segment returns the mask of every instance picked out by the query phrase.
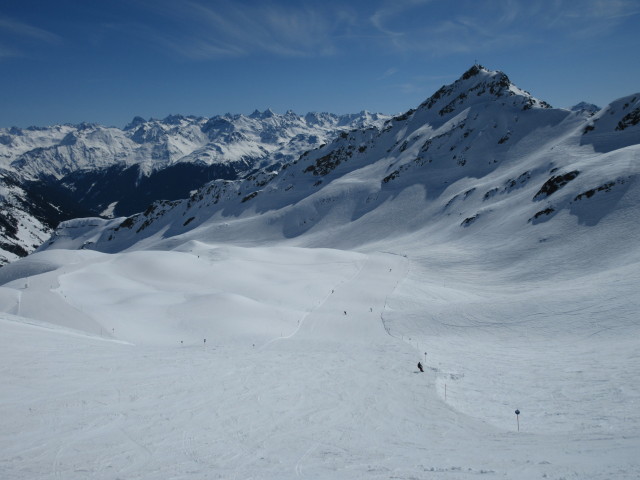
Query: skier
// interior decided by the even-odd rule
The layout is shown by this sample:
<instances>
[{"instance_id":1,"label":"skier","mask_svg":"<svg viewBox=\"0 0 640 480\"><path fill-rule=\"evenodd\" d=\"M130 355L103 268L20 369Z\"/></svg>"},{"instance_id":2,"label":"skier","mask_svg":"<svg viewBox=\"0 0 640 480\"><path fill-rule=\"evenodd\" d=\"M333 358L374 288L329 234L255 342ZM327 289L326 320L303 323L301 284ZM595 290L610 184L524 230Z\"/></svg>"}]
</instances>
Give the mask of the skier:
<instances>
[{"instance_id":1,"label":"skier","mask_svg":"<svg viewBox=\"0 0 640 480\"><path fill-rule=\"evenodd\" d=\"M422 362L418 362L417 366L420 371L420 372L424 372L423 367L421 363Z\"/></svg>"}]
</instances>

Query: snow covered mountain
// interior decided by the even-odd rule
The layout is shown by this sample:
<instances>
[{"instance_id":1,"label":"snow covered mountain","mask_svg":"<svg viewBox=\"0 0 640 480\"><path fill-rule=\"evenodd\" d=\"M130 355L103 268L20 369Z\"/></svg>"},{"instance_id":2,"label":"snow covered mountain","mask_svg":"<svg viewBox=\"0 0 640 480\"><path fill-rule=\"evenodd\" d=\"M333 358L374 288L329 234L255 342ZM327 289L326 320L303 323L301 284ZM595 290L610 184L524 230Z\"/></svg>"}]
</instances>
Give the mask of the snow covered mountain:
<instances>
[{"instance_id":1,"label":"snow covered mountain","mask_svg":"<svg viewBox=\"0 0 640 480\"><path fill-rule=\"evenodd\" d=\"M369 231L371 240L418 233L454 240L488 230L497 236L518 234L527 243L545 242L556 237L555 229L567 229L569 224L594 225L630 206L620 200L627 197L638 173L638 161L640 94L617 100L592 117L588 112L555 109L513 85L505 74L474 66L454 83L443 87L417 108L387 121L380 129L374 126L343 132L331 142L277 167L270 166L238 180L216 180L198 190L188 200L155 203L144 212L125 219L90 221L99 226L86 233L80 220L63 223L47 245L53 248L80 248L91 243L91 248L107 252L119 251L141 242L161 242L171 237L258 242L288 240L298 244L353 248L360 246L362 236L352 232Z\"/></svg>"},{"instance_id":2,"label":"snow covered mountain","mask_svg":"<svg viewBox=\"0 0 640 480\"><path fill-rule=\"evenodd\" d=\"M13 128L0 130L0 160L3 168L16 170L22 175L33 179L51 177L61 179L73 172L108 168L118 165L125 167L138 165L143 176L179 163L191 163L203 165L245 163L253 167L257 160L266 159L271 153L276 160L298 152L302 143L306 149L317 146L340 130L379 124L389 117L367 112L351 115L337 115L325 113L311 113L302 117L290 111L283 115L267 110L263 112L256 111L249 116L228 114L209 118L177 115L171 115L161 120L136 118L123 129L92 124L68 125L41 128L33 127L26 129Z\"/></svg>"},{"instance_id":3,"label":"snow covered mountain","mask_svg":"<svg viewBox=\"0 0 640 480\"><path fill-rule=\"evenodd\" d=\"M503 73L475 66L417 107L380 125L344 130L322 146L228 179L212 180L185 199L158 201L136 215L110 219L91 217L65 221L37 252L0 268L0 379L3 383L0 470L9 478L256 478L273 479L322 478L377 479L401 478L634 479L640 476L639 356L640 266L640 93L616 100L596 113L553 108L513 85Z\"/></svg>"},{"instance_id":4,"label":"snow covered mountain","mask_svg":"<svg viewBox=\"0 0 640 480\"><path fill-rule=\"evenodd\" d=\"M292 112L280 115L269 110L248 115L226 115L209 118L172 115L162 120L147 120L137 117L123 129L92 124L54 126L45 128L0 129L0 182L10 188L17 183L24 192L6 197L3 204L14 211L30 217L29 223L39 224L27 234L42 239L61 220L80 215L128 215L143 210L154 201L184 198L208 181L215 179L235 179L260 166L285 162L327 141L341 131L358 127L382 124L388 117L367 112L350 115L315 113L300 116ZM0 263L16 258L15 254L32 251L35 242L22 243L6 229L0 237L5 245L14 244L18 247L0 256ZM27 192L35 188L42 191L41 197L28 198ZM50 209L57 213L46 215ZM11 229L17 228L13 221Z\"/></svg>"}]
</instances>

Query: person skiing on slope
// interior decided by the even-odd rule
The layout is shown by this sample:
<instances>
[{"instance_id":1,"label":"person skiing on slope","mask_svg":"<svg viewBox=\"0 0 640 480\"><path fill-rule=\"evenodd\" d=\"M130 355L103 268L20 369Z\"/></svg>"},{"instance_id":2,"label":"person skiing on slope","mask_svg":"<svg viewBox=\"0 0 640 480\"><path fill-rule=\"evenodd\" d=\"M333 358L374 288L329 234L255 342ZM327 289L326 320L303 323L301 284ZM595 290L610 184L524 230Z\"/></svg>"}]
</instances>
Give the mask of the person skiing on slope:
<instances>
[{"instance_id":1,"label":"person skiing on slope","mask_svg":"<svg viewBox=\"0 0 640 480\"><path fill-rule=\"evenodd\" d=\"M420 372L424 372L423 367L421 363L422 362L418 362L417 366L420 371Z\"/></svg>"}]
</instances>

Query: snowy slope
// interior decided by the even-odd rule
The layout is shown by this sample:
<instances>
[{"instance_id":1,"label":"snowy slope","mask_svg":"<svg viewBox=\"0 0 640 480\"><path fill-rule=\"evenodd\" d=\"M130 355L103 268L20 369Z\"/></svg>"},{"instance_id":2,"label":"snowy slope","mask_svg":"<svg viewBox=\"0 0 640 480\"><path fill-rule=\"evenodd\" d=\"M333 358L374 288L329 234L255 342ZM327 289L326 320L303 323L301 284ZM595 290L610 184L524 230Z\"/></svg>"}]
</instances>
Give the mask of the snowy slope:
<instances>
[{"instance_id":1,"label":"snowy slope","mask_svg":"<svg viewBox=\"0 0 640 480\"><path fill-rule=\"evenodd\" d=\"M26 255L40 246L52 233L52 229L46 225L36 217L31 215L25 215L24 211L30 208L26 201L27 195L17 182L9 177L0 178L0 201L3 207L0 213L0 265L15 260Z\"/></svg>"},{"instance_id":2,"label":"snowy slope","mask_svg":"<svg viewBox=\"0 0 640 480\"><path fill-rule=\"evenodd\" d=\"M639 281L636 267L566 281L506 281L502 276L510 262L495 263L488 270L481 260L461 257L455 249L413 248L410 256L297 248L248 248L188 242L171 251L139 251L110 255L87 251L48 250L7 266L17 278L0 289L3 375L7 388L3 389L0 469L8 478L94 478L131 477L248 478L409 478L448 475L452 478L635 478L640 471L635 453L640 444L639 421L633 406L639 400L636 304L628 302ZM416 373L419 359L428 367L425 374ZM514 409L522 410L518 433Z\"/></svg>"},{"instance_id":3,"label":"snowy slope","mask_svg":"<svg viewBox=\"0 0 640 480\"><path fill-rule=\"evenodd\" d=\"M21 155L32 150L37 149L48 148L58 144L70 133L74 130L74 127L67 125L59 125L46 128L31 127L24 129L14 127L6 129L0 129L0 159L2 159L2 166L5 167Z\"/></svg>"},{"instance_id":4,"label":"snowy slope","mask_svg":"<svg viewBox=\"0 0 640 480\"><path fill-rule=\"evenodd\" d=\"M0 472L9 478L329 478L370 479L407 478L630 479L639 477L640 417L635 410L640 398L639 203L640 127L634 119L640 94L617 100L594 116L549 107L509 82L504 74L474 67L417 108L378 127L347 131L328 144L283 165L257 171L238 181L213 181L183 201L159 202L137 216L115 219L86 218L65 222L38 252L0 269L0 317L3 390L0 415L7 420L0 436ZM419 360L427 367L421 375L415 365Z\"/></svg>"}]
</instances>

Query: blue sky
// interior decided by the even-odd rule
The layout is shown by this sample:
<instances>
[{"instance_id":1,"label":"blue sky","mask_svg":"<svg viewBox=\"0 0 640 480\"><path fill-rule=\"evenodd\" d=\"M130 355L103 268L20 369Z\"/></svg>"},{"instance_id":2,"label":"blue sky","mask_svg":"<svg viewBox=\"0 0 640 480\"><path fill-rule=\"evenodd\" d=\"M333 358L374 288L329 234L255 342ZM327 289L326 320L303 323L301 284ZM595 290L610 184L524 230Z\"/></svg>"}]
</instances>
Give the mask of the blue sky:
<instances>
[{"instance_id":1,"label":"blue sky","mask_svg":"<svg viewBox=\"0 0 640 480\"><path fill-rule=\"evenodd\" d=\"M0 127L92 122L123 127L134 115L161 118L171 113L210 116L227 112L243 113L270 108L277 112L326 111L344 113L366 110L395 114L416 106L443 85L455 80L476 61L491 69L505 71L515 84L557 107L567 107L584 99L602 106L623 95L640 91L640 0L370 0L366 1L132 0L4 0L0 6Z\"/></svg>"}]
</instances>

